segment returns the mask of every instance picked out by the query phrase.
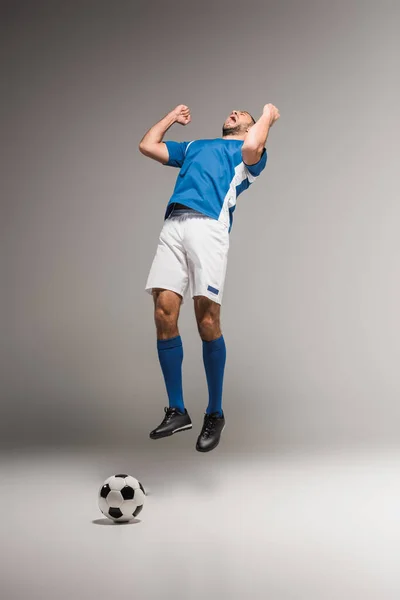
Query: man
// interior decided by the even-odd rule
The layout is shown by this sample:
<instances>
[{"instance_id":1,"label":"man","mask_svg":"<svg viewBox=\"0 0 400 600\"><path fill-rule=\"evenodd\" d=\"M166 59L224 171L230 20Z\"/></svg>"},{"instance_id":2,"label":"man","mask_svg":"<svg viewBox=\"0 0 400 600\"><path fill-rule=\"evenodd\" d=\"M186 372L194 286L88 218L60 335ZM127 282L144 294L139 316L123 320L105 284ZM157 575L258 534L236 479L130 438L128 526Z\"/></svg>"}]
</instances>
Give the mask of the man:
<instances>
[{"instance_id":1,"label":"man","mask_svg":"<svg viewBox=\"0 0 400 600\"><path fill-rule=\"evenodd\" d=\"M153 296L158 355L166 386L169 402L164 418L160 425L149 434L152 439L159 439L193 427L183 399L182 380L183 347L178 328L178 317L188 286L194 302L194 310L203 347L203 358L209 394L209 398L202 429L196 443L196 448L200 453L212 450L218 445L226 419L222 408L222 392L226 353L225 343L220 324L220 313L229 246L229 239L237 197L255 181L265 167L267 158L265 145L270 128L280 116L278 109L272 104L266 104L257 123L247 111L233 110L223 125L222 138L193 140L189 142L162 141L165 133L175 122L186 126L191 120L190 109L185 105L179 105L148 131L140 142L139 149L145 155L165 165L180 168L173 194L168 203L158 245L145 288Z\"/></svg>"}]
</instances>

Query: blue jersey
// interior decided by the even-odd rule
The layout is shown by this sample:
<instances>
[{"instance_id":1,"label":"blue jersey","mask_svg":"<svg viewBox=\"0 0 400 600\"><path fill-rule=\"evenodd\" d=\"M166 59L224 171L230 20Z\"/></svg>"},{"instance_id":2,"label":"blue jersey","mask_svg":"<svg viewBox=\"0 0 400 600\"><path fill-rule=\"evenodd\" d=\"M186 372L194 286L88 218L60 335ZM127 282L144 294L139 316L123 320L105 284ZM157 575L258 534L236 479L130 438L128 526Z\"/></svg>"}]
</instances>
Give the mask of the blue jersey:
<instances>
[{"instance_id":1,"label":"blue jersey","mask_svg":"<svg viewBox=\"0 0 400 600\"><path fill-rule=\"evenodd\" d=\"M231 230L233 222L233 213L236 207L237 197L253 183L265 167L267 159L267 153L265 147L259 161L253 165L247 165L243 162L242 153L243 140L217 138L185 142L165 141L169 154L169 161L164 165L180 168L174 190L166 208L165 219L169 216L174 203L180 203L222 222Z\"/></svg>"}]
</instances>

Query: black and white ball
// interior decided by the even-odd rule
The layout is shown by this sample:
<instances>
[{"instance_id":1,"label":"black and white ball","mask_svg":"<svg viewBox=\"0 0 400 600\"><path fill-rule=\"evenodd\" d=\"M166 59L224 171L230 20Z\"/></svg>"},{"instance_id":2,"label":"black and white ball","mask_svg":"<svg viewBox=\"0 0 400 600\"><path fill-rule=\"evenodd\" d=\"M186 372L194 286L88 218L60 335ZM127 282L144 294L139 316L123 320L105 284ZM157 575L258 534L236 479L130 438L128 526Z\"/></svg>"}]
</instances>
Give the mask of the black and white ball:
<instances>
[{"instance_id":1,"label":"black and white ball","mask_svg":"<svg viewBox=\"0 0 400 600\"><path fill-rule=\"evenodd\" d=\"M114 521L119 522L124 522L129 521L137 517L142 510L146 494L142 485L138 480L131 476L126 474L117 474L106 479L99 491L98 498L98 504L101 511L105 516Z\"/></svg>"}]
</instances>

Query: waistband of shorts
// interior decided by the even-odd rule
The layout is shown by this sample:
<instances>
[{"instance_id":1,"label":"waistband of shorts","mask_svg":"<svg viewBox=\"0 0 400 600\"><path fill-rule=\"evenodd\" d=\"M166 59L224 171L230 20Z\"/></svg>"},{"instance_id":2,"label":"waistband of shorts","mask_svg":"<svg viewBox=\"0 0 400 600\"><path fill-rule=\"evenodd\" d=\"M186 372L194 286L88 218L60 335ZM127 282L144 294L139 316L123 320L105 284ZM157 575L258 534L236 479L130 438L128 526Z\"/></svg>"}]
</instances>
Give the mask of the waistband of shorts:
<instances>
[{"instance_id":1,"label":"waistband of shorts","mask_svg":"<svg viewBox=\"0 0 400 600\"><path fill-rule=\"evenodd\" d=\"M196 219L194 218L201 219L209 219L211 218L202 213L191 211L190 212L186 211L178 212L179 211L175 211L169 215L167 219L168 220L177 220Z\"/></svg>"},{"instance_id":2,"label":"waistband of shorts","mask_svg":"<svg viewBox=\"0 0 400 600\"><path fill-rule=\"evenodd\" d=\"M171 218L180 216L185 215L189 216L193 216L208 217L205 214L190 207L184 207L182 204L177 207L174 206L169 215L168 214L168 218Z\"/></svg>"}]
</instances>

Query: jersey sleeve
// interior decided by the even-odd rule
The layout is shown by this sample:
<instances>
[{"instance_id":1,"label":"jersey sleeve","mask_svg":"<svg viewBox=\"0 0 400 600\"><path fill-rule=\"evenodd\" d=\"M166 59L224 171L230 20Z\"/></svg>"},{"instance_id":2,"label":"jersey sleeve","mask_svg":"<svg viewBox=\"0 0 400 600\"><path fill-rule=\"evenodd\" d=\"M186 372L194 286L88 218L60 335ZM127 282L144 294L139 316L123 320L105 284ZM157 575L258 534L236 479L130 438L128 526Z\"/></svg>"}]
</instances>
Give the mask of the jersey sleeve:
<instances>
[{"instance_id":1,"label":"jersey sleeve","mask_svg":"<svg viewBox=\"0 0 400 600\"><path fill-rule=\"evenodd\" d=\"M263 152L259 161L252 165L248 165L244 164L247 171L249 181L252 183L260 174L266 166L267 158L267 152L264 146Z\"/></svg>"},{"instance_id":2,"label":"jersey sleeve","mask_svg":"<svg viewBox=\"0 0 400 600\"><path fill-rule=\"evenodd\" d=\"M189 142L165 141L169 154L169 158L167 163L162 163L166 166L177 167L179 168L182 167L186 152L187 147Z\"/></svg>"}]
</instances>

